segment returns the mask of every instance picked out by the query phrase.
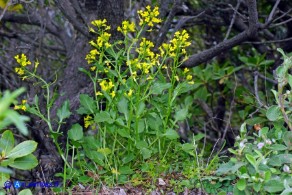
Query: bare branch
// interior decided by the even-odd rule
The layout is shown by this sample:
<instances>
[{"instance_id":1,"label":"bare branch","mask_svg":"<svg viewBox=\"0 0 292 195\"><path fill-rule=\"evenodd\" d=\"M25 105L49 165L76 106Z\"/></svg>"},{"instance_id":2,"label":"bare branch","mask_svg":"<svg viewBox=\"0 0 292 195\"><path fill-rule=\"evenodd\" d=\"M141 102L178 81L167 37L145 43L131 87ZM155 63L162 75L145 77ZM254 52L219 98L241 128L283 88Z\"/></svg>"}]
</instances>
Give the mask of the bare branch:
<instances>
[{"instance_id":1,"label":"bare branch","mask_svg":"<svg viewBox=\"0 0 292 195\"><path fill-rule=\"evenodd\" d=\"M232 38L220 43L209 49L203 51L197 54L195 54L189 57L189 59L183 63L182 67L193 67L198 65L209 60L223 52L247 40L248 40L248 34L247 30L246 30Z\"/></svg>"},{"instance_id":2,"label":"bare branch","mask_svg":"<svg viewBox=\"0 0 292 195\"><path fill-rule=\"evenodd\" d=\"M237 4L234 11L231 22L227 31L226 35L224 39L224 41L228 39L230 33L233 25L236 18L237 13L242 0L238 0L237 3Z\"/></svg>"},{"instance_id":3,"label":"bare branch","mask_svg":"<svg viewBox=\"0 0 292 195\"><path fill-rule=\"evenodd\" d=\"M268 25L272 22L277 8L281 0L277 0L276 3L275 3L273 8L269 15L269 16L266 22L266 25Z\"/></svg>"},{"instance_id":4,"label":"bare branch","mask_svg":"<svg viewBox=\"0 0 292 195\"><path fill-rule=\"evenodd\" d=\"M258 19L258 14L256 0L247 0L248 8L248 12L249 16L248 21L249 25L248 30L248 34L249 38L253 38L257 37L258 31L258 24L259 26Z\"/></svg>"},{"instance_id":5,"label":"bare branch","mask_svg":"<svg viewBox=\"0 0 292 195\"><path fill-rule=\"evenodd\" d=\"M267 109L268 107L261 102L258 92L258 74L257 70L254 74L254 90L256 98L257 101L260 107L265 107Z\"/></svg>"},{"instance_id":6,"label":"bare branch","mask_svg":"<svg viewBox=\"0 0 292 195\"><path fill-rule=\"evenodd\" d=\"M175 1L169 14L165 22L164 23L163 27L161 28L159 34L158 33L158 38L156 42L155 48L158 48L164 40L166 35L168 31L172 21L174 17L178 10L179 4L179 0L175 0Z\"/></svg>"}]
</instances>

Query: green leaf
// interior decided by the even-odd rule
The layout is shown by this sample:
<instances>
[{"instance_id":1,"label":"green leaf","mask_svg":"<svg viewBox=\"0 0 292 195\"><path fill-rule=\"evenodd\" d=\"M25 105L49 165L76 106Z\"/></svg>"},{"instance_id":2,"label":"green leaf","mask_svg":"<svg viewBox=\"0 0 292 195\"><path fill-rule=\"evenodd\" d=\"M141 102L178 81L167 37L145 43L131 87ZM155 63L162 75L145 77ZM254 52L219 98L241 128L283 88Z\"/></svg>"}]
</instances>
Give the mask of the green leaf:
<instances>
[{"instance_id":1,"label":"green leaf","mask_svg":"<svg viewBox=\"0 0 292 195\"><path fill-rule=\"evenodd\" d=\"M96 113L94 119L95 122L97 123L106 122L110 124L112 124L114 121L111 117L109 112L105 111L101 111L100 113Z\"/></svg>"},{"instance_id":2,"label":"green leaf","mask_svg":"<svg viewBox=\"0 0 292 195\"><path fill-rule=\"evenodd\" d=\"M117 131L119 135L121 135L123 137L127 138L131 138L130 134L127 130L123 128L124 129L120 129Z\"/></svg>"},{"instance_id":3,"label":"green leaf","mask_svg":"<svg viewBox=\"0 0 292 195\"><path fill-rule=\"evenodd\" d=\"M58 116L60 121L62 121L70 116L71 114L69 107L71 106L69 106L69 102L70 101L66 100L61 107L61 109L60 107L57 111L57 116Z\"/></svg>"},{"instance_id":4,"label":"green leaf","mask_svg":"<svg viewBox=\"0 0 292 195\"><path fill-rule=\"evenodd\" d=\"M135 159L135 155L132 153L131 153L127 155L122 159L123 164L126 164L130 162Z\"/></svg>"},{"instance_id":5,"label":"green leaf","mask_svg":"<svg viewBox=\"0 0 292 195\"><path fill-rule=\"evenodd\" d=\"M162 135L165 137L171 140L178 139L180 137L178 133L174 130L173 129L169 129Z\"/></svg>"},{"instance_id":6,"label":"green leaf","mask_svg":"<svg viewBox=\"0 0 292 195\"><path fill-rule=\"evenodd\" d=\"M267 119L263 117L255 117L245 120L246 124L253 126L253 125L257 124L261 124L267 121Z\"/></svg>"},{"instance_id":7,"label":"green leaf","mask_svg":"<svg viewBox=\"0 0 292 195\"><path fill-rule=\"evenodd\" d=\"M290 131L286 131L288 132L285 132L283 136L283 140L285 144L289 149L290 150L292 150L292 132Z\"/></svg>"},{"instance_id":8,"label":"green leaf","mask_svg":"<svg viewBox=\"0 0 292 195\"><path fill-rule=\"evenodd\" d=\"M143 120L139 120L138 125L138 133L143 133L145 129L145 125Z\"/></svg>"},{"instance_id":9,"label":"green leaf","mask_svg":"<svg viewBox=\"0 0 292 195\"><path fill-rule=\"evenodd\" d=\"M96 113L94 112L98 109L96 109L96 104L94 100L89 95L85 94L80 94L80 102L81 106L77 111L78 114L91 114Z\"/></svg>"},{"instance_id":10,"label":"green leaf","mask_svg":"<svg viewBox=\"0 0 292 195\"><path fill-rule=\"evenodd\" d=\"M112 153L111 149L109 148L99 148L97 151L105 156L106 156Z\"/></svg>"},{"instance_id":11,"label":"green leaf","mask_svg":"<svg viewBox=\"0 0 292 195\"><path fill-rule=\"evenodd\" d=\"M182 144L182 150L188 153L191 152L195 151L194 150L194 145L189 143L184 143L186 144Z\"/></svg>"},{"instance_id":12,"label":"green leaf","mask_svg":"<svg viewBox=\"0 0 292 195\"><path fill-rule=\"evenodd\" d=\"M148 143L146 141L142 140L141 141L137 141L136 143L136 147L137 149L148 148Z\"/></svg>"},{"instance_id":13,"label":"green leaf","mask_svg":"<svg viewBox=\"0 0 292 195\"><path fill-rule=\"evenodd\" d=\"M144 102L140 102L138 106L137 112L137 116L140 116L144 111L145 107L145 103Z\"/></svg>"},{"instance_id":14,"label":"green leaf","mask_svg":"<svg viewBox=\"0 0 292 195\"><path fill-rule=\"evenodd\" d=\"M144 160L150 158L151 157L152 151L146 148L143 148L140 150Z\"/></svg>"},{"instance_id":15,"label":"green leaf","mask_svg":"<svg viewBox=\"0 0 292 195\"><path fill-rule=\"evenodd\" d=\"M251 154L246 154L245 156L248 161L256 168L256 161L254 157L255 156L249 155Z\"/></svg>"},{"instance_id":16,"label":"green leaf","mask_svg":"<svg viewBox=\"0 0 292 195\"><path fill-rule=\"evenodd\" d=\"M30 189L23 189L25 190L21 190L18 194L19 195L33 195Z\"/></svg>"},{"instance_id":17,"label":"green leaf","mask_svg":"<svg viewBox=\"0 0 292 195\"><path fill-rule=\"evenodd\" d=\"M198 134L194 136L195 141L199 141L206 136L204 135L206 134L200 133L198 133Z\"/></svg>"},{"instance_id":18,"label":"green leaf","mask_svg":"<svg viewBox=\"0 0 292 195\"><path fill-rule=\"evenodd\" d=\"M270 107L269 107L266 113L267 118L271 121L275 121L278 120L278 119L281 115L281 111L279 107L275 105Z\"/></svg>"},{"instance_id":19,"label":"green leaf","mask_svg":"<svg viewBox=\"0 0 292 195\"><path fill-rule=\"evenodd\" d=\"M17 128L22 134L27 135L28 135L28 131L26 126L25 123L27 121L29 121L29 117L25 116L22 116L20 115L16 112L12 110L8 110L6 111L7 115L7 119L8 119L14 123Z\"/></svg>"},{"instance_id":20,"label":"green leaf","mask_svg":"<svg viewBox=\"0 0 292 195\"><path fill-rule=\"evenodd\" d=\"M276 155L272 156L273 157L269 159L268 164L272 166L282 166L284 164L291 164L292 162L292 154L280 154Z\"/></svg>"},{"instance_id":21,"label":"green leaf","mask_svg":"<svg viewBox=\"0 0 292 195\"><path fill-rule=\"evenodd\" d=\"M207 86L202 86L204 87L200 87L194 94L194 99L199 99L203 101L206 101L209 95L208 91L206 87Z\"/></svg>"},{"instance_id":22,"label":"green leaf","mask_svg":"<svg viewBox=\"0 0 292 195\"><path fill-rule=\"evenodd\" d=\"M37 166L38 165L38 161L36 157L32 154L28 154L28 155L15 159L13 163L9 164L9 166L17 169L25 170L29 170Z\"/></svg>"},{"instance_id":23,"label":"green leaf","mask_svg":"<svg viewBox=\"0 0 292 195\"><path fill-rule=\"evenodd\" d=\"M259 132L259 136L263 137L261 136L267 136L267 134L269 130L269 128L267 127L263 127L265 128L261 128Z\"/></svg>"},{"instance_id":24,"label":"green leaf","mask_svg":"<svg viewBox=\"0 0 292 195\"><path fill-rule=\"evenodd\" d=\"M68 132L68 135L69 139L76 141L81 140L83 137L83 130L82 126L78 124L74 124Z\"/></svg>"},{"instance_id":25,"label":"green leaf","mask_svg":"<svg viewBox=\"0 0 292 195\"><path fill-rule=\"evenodd\" d=\"M1 173L8 174L14 174L14 171L12 169L5 167L0 166L0 175Z\"/></svg>"},{"instance_id":26,"label":"green leaf","mask_svg":"<svg viewBox=\"0 0 292 195\"><path fill-rule=\"evenodd\" d=\"M9 91L5 91L3 96L0 100L0 119L3 115L5 110L6 111L9 108L10 104L22 93L26 90L23 88L21 88L11 93Z\"/></svg>"},{"instance_id":27,"label":"green leaf","mask_svg":"<svg viewBox=\"0 0 292 195\"><path fill-rule=\"evenodd\" d=\"M230 172L234 174L238 169L244 165L246 164L242 162L237 162L235 165L234 163L229 161L228 163L221 164L216 172L219 175L226 174Z\"/></svg>"},{"instance_id":28,"label":"green leaf","mask_svg":"<svg viewBox=\"0 0 292 195\"><path fill-rule=\"evenodd\" d=\"M177 97L178 96L183 93L185 93L191 90L193 90L198 86L188 84L187 82L182 82L184 83L179 83L176 87L173 92L172 101L174 101Z\"/></svg>"},{"instance_id":29,"label":"green leaf","mask_svg":"<svg viewBox=\"0 0 292 195\"><path fill-rule=\"evenodd\" d=\"M170 88L172 85L169 83L161 83L157 82L153 84L150 89L150 93L155 95L162 94L163 91Z\"/></svg>"},{"instance_id":30,"label":"green leaf","mask_svg":"<svg viewBox=\"0 0 292 195\"><path fill-rule=\"evenodd\" d=\"M272 179L274 180L271 180L265 183L264 188L264 190L270 193L274 193L283 191L284 190L284 186L282 182L278 180Z\"/></svg>"},{"instance_id":31,"label":"green leaf","mask_svg":"<svg viewBox=\"0 0 292 195\"><path fill-rule=\"evenodd\" d=\"M126 175L133 174L134 173L133 169L132 169L128 166L124 166L120 168L119 171L120 173Z\"/></svg>"},{"instance_id":32,"label":"green leaf","mask_svg":"<svg viewBox=\"0 0 292 195\"><path fill-rule=\"evenodd\" d=\"M10 175L6 173L0 172L0 182L1 186L0 187L4 187L4 183L9 180L10 176Z\"/></svg>"},{"instance_id":33,"label":"green leaf","mask_svg":"<svg viewBox=\"0 0 292 195\"><path fill-rule=\"evenodd\" d=\"M246 188L246 183L245 179L239 179L236 185L239 190L242 191Z\"/></svg>"},{"instance_id":34,"label":"green leaf","mask_svg":"<svg viewBox=\"0 0 292 195\"><path fill-rule=\"evenodd\" d=\"M6 158L17 158L25 156L32 153L33 152L34 152L37 146L37 142L29 140L30 141L25 141L21 143L16 146L9 152L7 154Z\"/></svg>"},{"instance_id":35,"label":"green leaf","mask_svg":"<svg viewBox=\"0 0 292 195\"><path fill-rule=\"evenodd\" d=\"M272 150L278 151L282 151L287 150L287 147L285 145L279 144L274 144L268 147L268 148Z\"/></svg>"},{"instance_id":36,"label":"green leaf","mask_svg":"<svg viewBox=\"0 0 292 195\"><path fill-rule=\"evenodd\" d=\"M259 192L262 186L262 184L260 183L254 183L253 185L253 189L257 192Z\"/></svg>"},{"instance_id":37,"label":"green leaf","mask_svg":"<svg viewBox=\"0 0 292 195\"><path fill-rule=\"evenodd\" d=\"M14 146L14 138L13 134L10 130L6 130L2 135L1 139L0 140L0 152L5 151L5 155L6 154L12 150Z\"/></svg>"},{"instance_id":38,"label":"green leaf","mask_svg":"<svg viewBox=\"0 0 292 195\"><path fill-rule=\"evenodd\" d=\"M118 103L117 107L119 112L125 115L126 119L127 122L128 120L129 111L128 104L128 100L124 97L122 97L120 101Z\"/></svg>"},{"instance_id":39,"label":"green leaf","mask_svg":"<svg viewBox=\"0 0 292 195\"><path fill-rule=\"evenodd\" d=\"M181 109L176 112L174 118L175 116L175 121L181 121L186 119L188 114L188 109L186 108L182 108L184 109Z\"/></svg>"},{"instance_id":40,"label":"green leaf","mask_svg":"<svg viewBox=\"0 0 292 195\"><path fill-rule=\"evenodd\" d=\"M292 88L292 75L290 73L288 76L288 82L290 86L291 90Z\"/></svg>"}]
</instances>

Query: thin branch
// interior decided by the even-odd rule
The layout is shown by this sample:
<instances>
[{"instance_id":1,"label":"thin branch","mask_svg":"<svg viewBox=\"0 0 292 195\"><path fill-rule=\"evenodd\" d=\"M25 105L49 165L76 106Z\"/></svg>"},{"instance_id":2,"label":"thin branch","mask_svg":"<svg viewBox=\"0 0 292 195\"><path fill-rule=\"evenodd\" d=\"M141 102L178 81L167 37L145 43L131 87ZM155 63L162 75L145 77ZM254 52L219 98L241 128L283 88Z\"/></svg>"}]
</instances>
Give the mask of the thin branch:
<instances>
[{"instance_id":1,"label":"thin branch","mask_svg":"<svg viewBox=\"0 0 292 195\"><path fill-rule=\"evenodd\" d=\"M282 14L282 15L277 18L272 21L275 22L281 19L287 15L292 11L292 8L291 8L286 12Z\"/></svg>"},{"instance_id":2,"label":"thin branch","mask_svg":"<svg viewBox=\"0 0 292 195\"><path fill-rule=\"evenodd\" d=\"M260 78L273 84L277 84L279 83L275 80L269 78L265 76L258 72L257 73L259 77Z\"/></svg>"},{"instance_id":3,"label":"thin branch","mask_svg":"<svg viewBox=\"0 0 292 195\"><path fill-rule=\"evenodd\" d=\"M7 2L5 7L3 11L0 16L0 23L2 19L8 8L11 4L11 0L7 0L9 1Z\"/></svg>"},{"instance_id":4,"label":"thin branch","mask_svg":"<svg viewBox=\"0 0 292 195\"><path fill-rule=\"evenodd\" d=\"M242 43L246 44L267 44L278 43L290 41L292 40L292 37L289 37L289 38L278 40L265 41L261 42L253 41L248 41Z\"/></svg>"},{"instance_id":5,"label":"thin branch","mask_svg":"<svg viewBox=\"0 0 292 195\"><path fill-rule=\"evenodd\" d=\"M226 35L224 39L224 41L228 39L229 36L234 23L237 15L238 10L242 0L238 0L237 3L237 4L234 11L231 22L227 31Z\"/></svg>"},{"instance_id":6,"label":"thin branch","mask_svg":"<svg viewBox=\"0 0 292 195\"><path fill-rule=\"evenodd\" d=\"M202 12L194 16L185 16L181 18L183 19L180 19L177 23L177 24L174 29L173 31L172 38L174 34L174 33L180 29L180 27L181 29L183 25L190 20L201 17L204 13L205 15L205 11L202 11Z\"/></svg>"},{"instance_id":7,"label":"thin branch","mask_svg":"<svg viewBox=\"0 0 292 195\"><path fill-rule=\"evenodd\" d=\"M165 22L158 35L158 37L157 41L155 45L155 48L158 48L164 40L166 35L168 31L172 21L174 17L178 10L179 2L180 1L176 0L175 1L169 14L168 15L168 16Z\"/></svg>"},{"instance_id":8,"label":"thin branch","mask_svg":"<svg viewBox=\"0 0 292 195\"><path fill-rule=\"evenodd\" d=\"M256 98L256 99L260 107L263 107L267 109L268 107L261 102L258 92L258 72L256 72L258 71L254 72L254 90Z\"/></svg>"},{"instance_id":9,"label":"thin branch","mask_svg":"<svg viewBox=\"0 0 292 195\"><path fill-rule=\"evenodd\" d=\"M273 8L269 15L269 16L265 24L268 25L272 22L275 15L275 13L281 0L277 0L275 3Z\"/></svg>"},{"instance_id":10,"label":"thin branch","mask_svg":"<svg viewBox=\"0 0 292 195\"><path fill-rule=\"evenodd\" d=\"M287 23L291 21L292 21L292 18L289 19L284 21L270 26L272 27L270 28L273 28Z\"/></svg>"}]
</instances>

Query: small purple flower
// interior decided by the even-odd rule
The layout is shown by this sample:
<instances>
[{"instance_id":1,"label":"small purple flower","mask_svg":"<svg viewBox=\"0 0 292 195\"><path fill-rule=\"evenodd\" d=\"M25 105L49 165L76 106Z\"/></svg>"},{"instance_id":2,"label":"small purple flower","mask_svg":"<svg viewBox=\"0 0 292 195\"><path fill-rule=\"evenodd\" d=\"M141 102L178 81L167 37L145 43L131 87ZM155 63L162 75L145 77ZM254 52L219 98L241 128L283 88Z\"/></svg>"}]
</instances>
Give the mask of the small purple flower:
<instances>
[{"instance_id":1,"label":"small purple flower","mask_svg":"<svg viewBox=\"0 0 292 195\"><path fill-rule=\"evenodd\" d=\"M261 142L257 144L258 149L262 149L262 148L264 145L265 144Z\"/></svg>"},{"instance_id":2,"label":"small purple flower","mask_svg":"<svg viewBox=\"0 0 292 195\"><path fill-rule=\"evenodd\" d=\"M287 173L288 173L292 172L290 171L290 167L285 164L283 167L283 171Z\"/></svg>"}]
</instances>

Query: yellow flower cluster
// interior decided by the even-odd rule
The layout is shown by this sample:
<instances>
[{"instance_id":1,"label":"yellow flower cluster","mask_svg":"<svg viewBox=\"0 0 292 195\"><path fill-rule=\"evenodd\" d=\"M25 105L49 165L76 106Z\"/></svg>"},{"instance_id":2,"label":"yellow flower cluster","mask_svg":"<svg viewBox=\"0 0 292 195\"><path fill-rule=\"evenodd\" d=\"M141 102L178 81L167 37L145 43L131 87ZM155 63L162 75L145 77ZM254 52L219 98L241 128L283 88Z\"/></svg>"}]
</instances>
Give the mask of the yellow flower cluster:
<instances>
[{"instance_id":1,"label":"yellow flower cluster","mask_svg":"<svg viewBox=\"0 0 292 195\"><path fill-rule=\"evenodd\" d=\"M162 57L165 53L165 52L169 52L169 54L172 58L173 57L177 56L177 54L186 54L186 52L185 48L191 45L191 42L188 41L189 37L189 35L186 30L181 31L183 32L179 32L179 31L174 34L174 37L171 41L170 39L170 44L165 44L167 43L162 44L161 48L160 46L159 49Z\"/></svg>"},{"instance_id":2,"label":"yellow flower cluster","mask_svg":"<svg viewBox=\"0 0 292 195\"><path fill-rule=\"evenodd\" d=\"M111 36L111 34L106 32L104 32L98 37L97 38L95 43L92 39L89 43L91 43L89 44L97 48L102 48L104 45L107 49L108 48L112 45L109 42L109 40Z\"/></svg>"},{"instance_id":3,"label":"yellow flower cluster","mask_svg":"<svg viewBox=\"0 0 292 195\"><path fill-rule=\"evenodd\" d=\"M27 107L26 106L27 100L23 99L25 100L22 100L22 104L20 105L15 105L14 108L16 110L21 110L26 111Z\"/></svg>"},{"instance_id":4,"label":"yellow flower cluster","mask_svg":"<svg viewBox=\"0 0 292 195\"><path fill-rule=\"evenodd\" d=\"M22 75L24 74L24 67L26 67L26 66L31 64L31 61L28 60L26 55L24 54L19 55L21 54L17 55L14 57L19 65L20 65L20 67L16 67L15 70L16 73L21 76Z\"/></svg>"},{"instance_id":5,"label":"yellow flower cluster","mask_svg":"<svg viewBox=\"0 0 292 195\"><path fill-rule=\"evenodd\" d=\"M93 124L94 124L94 120L93 120L92 116L88 115L85 117L84 118L84 127L87 128Z\"/></svg>"},{"instance_id":6,"label":"yellow flower cluster","mask_svg":"<svg viewBox=\"0 0 292 195\"><path fill-rule=\"evenodd\" d=\"M153 42L150 41L145 38L142 38L142 40L140 44L140 47L136 49L137 53L138 53L142 56L146 58L148 57L153 58L154 58L154 52L151 51L151 48L155 47L154 46Z\"/></svg>"},{"instance_id":7,"label":"yellow flower cluster","mask_svg":"<svg viewBox=\"0 0 292 195\"><path fill-rule=\"evenodd\" d=\"M135 32L136 28L135 30L135 23L133 22L130 23L129 21L123 21L122 24L121 28L120 25L117 29L117 31L118 31L124 34L124 35L130 32Z\"/></svg>"},{"instance_id":8,"label":"yellow flower cluster","mask_svg":"<svg viewBox=\"0 0 292 195\"><path fill-rule=\"evenodd\" d=\"M105 19L101 20L95 20L91 22L91 24L99 28L103 27L107 27L106 22L107 24L107 20Z\"/></svg>"},{"instance_id":9,"label":"yellow flower cluster","mask_svg":"<svg viewBox=\"0 0 292 195\"><path fill-rule=\"evenodd\" d=\"M110 26L107 25L107 20L105 19L101 20L95 20L91 22L92 25L98 28L98 32L97 32L92 28L90 28L90 31L93 32L97 33L99 35L95 41L93 40L90 41L89 44L94 47L96 48L92 50L87 54L85 59L87 60L88 64L90 64L96 60L96 56L102 53L103 49L106 48L106 49L112 46L111 45L109 42L111 35L111 34L105 31L110 30ZM91 71L93 71L97 68L91 67Z\"/></svg>"},{"instance_id":10,"label":"yellow flower cluster","mask_svg":"<svg viewBox=\"0 0 292 195\"><path fill-rule=\"evenodd\" d=\"M94 49L92 50L87 54L85 59L87 60L88 64L89 64L95 61L96 59L96 55L100 54L97 49Z\"/></svg>"},{"instance_id":11,"label":"yellow flower cluster","mask_svg":"<svg viewBox=\"0 0 292 195\"><path fill-rule=\"evenodd\" d=\"M99 84L102 90L105 91L110 91L114 86L113 82L111 80L107 81L108 80L102 80ZM114 89L110 94L112 98L114 98L116 94ZM98 92L97 91L96 95L102 95L102 93Z\"/></svg>"},{"instance_id":12,"label":"yellow flower cluster","mask_svg":"<svg viewBox=\"0 0 292 195\"><path fill-rule=\"evenodd\" d=\"M147 6L145 11L139 10L138 13L140 17L140 21L139 25L141 26L145 24L146 24L151 27L153 27L155 23L161 23L162 20L156 17L160 14L159 13L158 7L155 7L152 11L151 8L149 5Z\"/></svg>"},{"instance_id":13,"label":"yellow flower cluster","mask_svg":"<svg viewBox=\"0 0 292 195\"><path fill-rule=\"evenodd\" d=\"M186 76L186 80L187 80L189 84L194 84L193 77L193 76L189 74ZM187 74L189 71L188 67L187 69L186 67L183 72L183 74Z\"/></svg>"}]
</instances>

